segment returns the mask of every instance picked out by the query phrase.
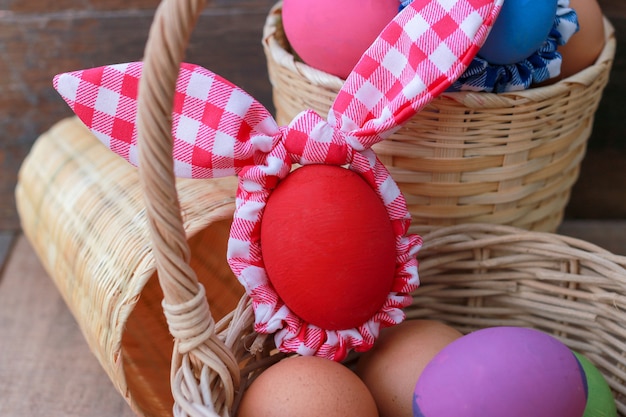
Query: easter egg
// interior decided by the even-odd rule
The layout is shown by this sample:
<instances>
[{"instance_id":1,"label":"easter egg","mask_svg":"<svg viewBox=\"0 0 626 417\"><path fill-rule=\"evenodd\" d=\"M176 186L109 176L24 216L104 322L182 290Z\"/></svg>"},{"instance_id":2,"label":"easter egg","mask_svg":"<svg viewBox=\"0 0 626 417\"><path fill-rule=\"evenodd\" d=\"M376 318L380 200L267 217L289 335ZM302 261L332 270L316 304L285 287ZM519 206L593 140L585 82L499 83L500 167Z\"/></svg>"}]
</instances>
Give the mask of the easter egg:
<instances>
[{"instance_id":1,"label":"easter egg","mask_svg":"<svg viewBox=\"0 0 626 417\"><path fill-rule=\"evenodd\" d=\"M584 69L593 64L600 54L604 46L605 41L603 15L600 6L596 0L571 0L570 5L576 12L579 23L579 31L572 35L566 44L558 47L558 51L562 56L561 74L559 78L566 78Z\"/></svg>"},{"instance_id":2,"label":"easter egg","mask_svg":"<svg viewBox=\"0 0 626 417\"><path fill-rule=\"evenodd\" d=\"M342 167L326 165L306 165L295 170L279 183L268 199L261 223L261 247L264 264L270 282L287 307L306 322L328 330L339 330L357 327L369 320L383 305L392 289L395 273L396 255L395 234L385 207L380 197L360 175Z\"/></svg>"},{"instance_id":3,"label":"easter egg","mask_svg":"<svg viewBox=\"0 0 626 417\"><path fill-rule=\"evenodd\" d=\"M345 79L364 53L384 28L396 15L400 4L398 0L284 0L282 8L282 21L286 37L296 54L310 66Z\"/></svg>"},{"instance_id":4,"label":"easter egg","mask_svg":"<svg viewBox=\"0 0 626 417\"><path fill-rule=\"evenodd\" d=\"M587 403L584 412L583 417L617 417L617 411L614 397L608 384L601 372L594 366L592 362L583 355L577 352L574 352L585 373L587 385L588 395Z\"/></svg>"},{"instance_id":5,"label":"easter egg","mask_svg":"<svg viewBox=\"0 0 626 417\"><path fill-rule=\"evenodd\" d=\"M296 356L279 361L262 372L245 391L239 407L237 417L378 417L374 400L364 384L352 371L342 364L323 358L311 356Z\"/></svg>"},{"instance_id":6,"label":"easter egg","mask_svg":"<svg viewBox=\"0 0 626 417\"><path fill-rule=\"evenodd\" d=\"M357 363L355 370L356 374L362 379L372 394L377 405L380 417L412 417L412 411L411 400L416 382L424 368L435 355L448 344L462 336L459 331L441 322L433 320L408 320L395 326L382 329L378 338L372 349L362 354Z\"/></svg>"},{"instance_id":7,"label":"easter egg","mask_svg":"<svg viewBox=\"0 0 626 417\"><path fill-rule=\"evenodd\" d=\"M515 64L529 57L541 47L547 38L554 23L558 0L506 0L485 42L477 54L492 64L500 65Z\"/></svg>"},{"instance_id":8,"label":"easter egg","mask_svg":"<svg viewBox=\"0 0 626 417\"><path fill-rule=\"evenodd\" d=\"M415 417L448 417L453 416L476 417L555 417L582 417L586 402L585 375L572 351L555 338L538 330L516 327L494 327L479 330L461 337L442 349L428 364L417 381L414 393L413 409Z\"/></svg>"}]
</instances>

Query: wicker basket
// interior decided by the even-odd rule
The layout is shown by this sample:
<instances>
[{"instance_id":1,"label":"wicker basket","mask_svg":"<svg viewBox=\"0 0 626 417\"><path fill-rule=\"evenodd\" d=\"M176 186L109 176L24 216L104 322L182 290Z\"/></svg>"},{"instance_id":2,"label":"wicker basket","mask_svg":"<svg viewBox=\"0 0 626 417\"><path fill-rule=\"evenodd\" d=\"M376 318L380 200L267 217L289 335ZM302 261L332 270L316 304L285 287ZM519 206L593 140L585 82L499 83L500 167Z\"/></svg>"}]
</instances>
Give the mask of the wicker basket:
<instances>
[{"instance_id":1,"label":"wicker basket","mask_svg":"<svg viewBox=\"0 0 626 417\"><path fill-rule=\"evenodd\" d=\"M39 138L21 167L16 195L23 230L74 315L92 351L121 393L138 415L235 416L240 397L257 375L284 356L275 351L270 339L254 333L252 307L226 264L225 246L234 205L235 179L207 180L175 180L172 171L168 118L170 99L182 54L203 2L165 0L159 8L147 46L140 101L140 153L144 159L138 171L107 150L76 118L63 120ZM626 259L585 242L552 234L529 231L500 225L469 224L445 227L413 226L426 242L420 254L422 286L416 291L414 304L406 310L409 318L437 318L466 331L492 325L532 326L550 332L591 359L605 375L616 396L620 416L626 416L626 329Z\"/></svg>"},{"instance_id":2,"label":"wicker basket","mask_svg":"<svg viewBox=\"0 0 626 417\"><path fill-rule=\"evenodd\" d=\"M79 324L91 349L117 388L140 416L170 416L172 405L169 376L173 343L160 305L163 297L155 269L154 252L169 248L155 246L153 250L137 170L106 149L76 118L64 120L40 137L22 166L17 191L17 201L24 231ZM426 243L419 256L422 285L415 293L414 304L406 310L409 318L440 319L465 332L488 326L507 325L531 326L549 332L584 354L603 371L615 393L621 417L626 414L626 257L616 256L589 243L549 233L529 231L499 225L471 224L444 227L414 226L414 231L422 234ZM253 318L246 298L238 305L242 290L226 264L225 250L234 203L234 180L180 180L177 187L191 259L190 264L205 287L213 318L226 317L215 329L242 367L241 375L225 383L233 390L239 378L239 394L256 374L282 356L270 354L270 343L263 350L251 329ZM217 409L225 406L224 386L212 386ZM252 353L249 349L256 343L260 346ZM200 354L194 361L206 359Z\"/></svg>"},{"instance_id":3,"label":"wicker basket","mask_svg":"<svg viewBox=\"0 0 626 417\"><path fill-rule=\"evenodd\" d=\"M471 222L482 222L511 225L531 230L555 232L560 224L580 167L592 129L594 116L609 76L615 51L615 41L611 24L605 20L606 46L594 65L551 86L504 94L470 93L448 93L435 100L388 140L373 147L404 193L415 223L431 225L448 225ZM287 124L300 111L310 108L325 116L343 83L342 79L308 66L300 61L292 54L282 27L280 2L270 12L265 24L263 40L278 123Z\"/></svg>"}]
</instances>

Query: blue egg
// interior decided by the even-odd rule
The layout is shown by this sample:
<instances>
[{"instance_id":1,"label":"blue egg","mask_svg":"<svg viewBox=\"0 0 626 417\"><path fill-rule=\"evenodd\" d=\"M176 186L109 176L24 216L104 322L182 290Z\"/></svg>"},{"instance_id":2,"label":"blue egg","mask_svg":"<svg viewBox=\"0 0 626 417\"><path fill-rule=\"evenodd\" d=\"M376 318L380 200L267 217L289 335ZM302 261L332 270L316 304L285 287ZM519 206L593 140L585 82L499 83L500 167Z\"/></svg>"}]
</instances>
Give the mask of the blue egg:
<instances>
[{"instance_id":1,"label":"blue egg","mask_svg":"<svg viewBox=\"0 0 626 417\"><path fill-rule=\"evenodd\" d=\"M478 51L478 55L492 64L499 65L514 64L520 62L529 57L541 47L547 38L554 23L558 0L506 0L498 17L482 48Z\"/></svg>"}]
</instances>

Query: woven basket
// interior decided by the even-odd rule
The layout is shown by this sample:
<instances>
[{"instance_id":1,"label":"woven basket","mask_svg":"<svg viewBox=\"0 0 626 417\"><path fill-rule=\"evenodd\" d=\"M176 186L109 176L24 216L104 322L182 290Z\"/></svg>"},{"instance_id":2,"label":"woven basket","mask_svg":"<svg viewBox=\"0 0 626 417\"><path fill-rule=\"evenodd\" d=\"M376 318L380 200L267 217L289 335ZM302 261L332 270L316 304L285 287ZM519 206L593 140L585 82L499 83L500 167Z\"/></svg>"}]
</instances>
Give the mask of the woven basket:
<instances>
[{"instance_id":1,"label":"woven basket","mask_svg":"<svg viewBox=\"0 0 626 417\"><path fill-rule=\"evenodd\" d=\"M505 94L469 93L446 93L431 103L388 140L373 147L404 193L415 223L431 225L448 225L472 222L482 222L511 225L531 230L555 232L560 224L580 167L592 129L594 116L608 79L615 52L615 40L611 24L605 20L606 43L604 49L594 65L553 85ZM280 2L269 13L264 29L263 42L270 80L273 86L273 99L279 124L287 124L300 111L310 108L325 116L343 83L342 79L306 65L293 55L282 28Z\"/></svg>"},{"instance_id":2,"label":"woven basket","mask_svg":"<svg viewBox=\"0 0 626 417\"><path fill-rule=\"evenodd\" d=\"M145 53L139 112L141 169L137 170L106 149L76 118L64 119L39 138L21 167L16 195L23 230L74 315L90 347L116 387L139 416L235 416L239 401L250 381L284 356L275 351L270 338L253 333L252 306L226 264L225 247L234 206L235 179L205 180L175 180L172 171L171 146L168 105L184 49L203 2L165 0L157 12ZM414 304L407 309L408 318L440 319L466 332L478 328L497 325L531 326L549 332L591 359L605 375L616 396L620 416L626 417L626 329L626 259L585 242L560 236L497 225L471 224L446 227L414 226L414 231L422 234L426 243L420 254L422 286L416 291Z\"/></svg>"}]
</instances>

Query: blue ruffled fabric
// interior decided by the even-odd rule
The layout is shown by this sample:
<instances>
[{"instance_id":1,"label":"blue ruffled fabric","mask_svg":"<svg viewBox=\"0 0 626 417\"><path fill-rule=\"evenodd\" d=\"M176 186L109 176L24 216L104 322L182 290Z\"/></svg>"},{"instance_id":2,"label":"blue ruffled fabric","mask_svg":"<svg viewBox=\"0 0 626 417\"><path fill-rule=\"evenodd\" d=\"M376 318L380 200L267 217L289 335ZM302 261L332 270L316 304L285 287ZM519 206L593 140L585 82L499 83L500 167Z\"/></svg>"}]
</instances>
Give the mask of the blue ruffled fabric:
<instances>
[{"instance_id":1,"label":"blue ruffled fabric","mask_svg":"<svg viewBox=\"0 0 626 417\"><path fill-rule=\"evenodd\" d=\"M542 47L529 57L522 61L515 64L501 65L492 64L480 57L476 56L462 75L449 89L449 91L481 91L497 93L528 89L533 84L537 84L559 75L562 61L561 54L557 51L557 47L566 43L572 35L579 30L578 19L575 10L569 7L569 0L558 0L557 11L552 29ZM399 10L401 10L414 0L402 0Z\"/></svg>"}]
</instances>

